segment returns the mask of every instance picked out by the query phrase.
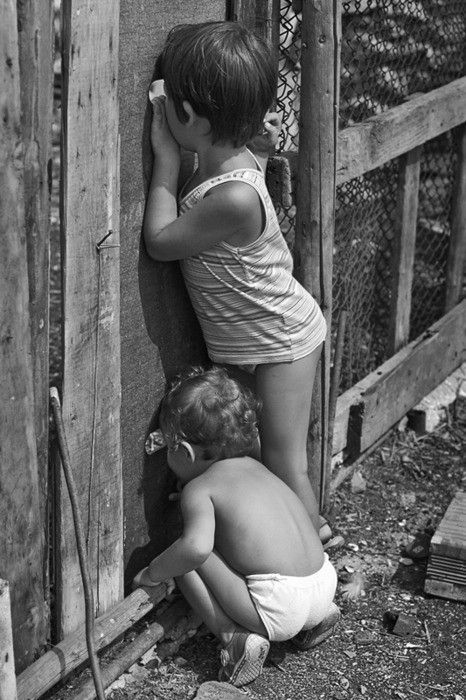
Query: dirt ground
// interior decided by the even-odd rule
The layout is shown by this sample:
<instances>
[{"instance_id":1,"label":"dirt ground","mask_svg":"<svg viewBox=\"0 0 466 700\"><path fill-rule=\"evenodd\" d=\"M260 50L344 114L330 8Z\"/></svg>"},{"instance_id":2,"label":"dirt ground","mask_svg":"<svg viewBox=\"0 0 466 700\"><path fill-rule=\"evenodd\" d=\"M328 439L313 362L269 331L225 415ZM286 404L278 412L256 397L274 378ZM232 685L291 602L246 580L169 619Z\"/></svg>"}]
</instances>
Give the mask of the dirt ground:
<instances>
[{"instance_id":1,"label":"dirt ground","mask_svg":"<svg viewBox=\"0 0 466 700\"><path fill-rule=\"evenodd\" d=\"M342 484L333 497L329 514L334 531L345 536L345 545L330 555L339 573L337 601L342 611L342 620L335 635L319 648L308 652L296 652L290 643L273 644L262 676L243 690L251 700L313 700L319 698L342 700L357 698L380 700L387 698L466 700L466 607L464 603L428 596L423 592L426 560L409 560L404 549L417 536L430 537L458 489L466 490L466 404L462 402L434 434L419 436L408 430L394 430L383 445L356 470L355 476ZM180 647L175 657L162 662L158 668L138 665L122 677L110 696L114 700L192 700L203 683L216 679L219 665L217 642L201 627L196 635ZM404 613L412 619L413 637L403 638L392 634L383 622L386 612ZM76 675L49 695L50 700L71 698L84 674ZM113 656L111 649L102 659Z\"/></svg>"}]
</instances>

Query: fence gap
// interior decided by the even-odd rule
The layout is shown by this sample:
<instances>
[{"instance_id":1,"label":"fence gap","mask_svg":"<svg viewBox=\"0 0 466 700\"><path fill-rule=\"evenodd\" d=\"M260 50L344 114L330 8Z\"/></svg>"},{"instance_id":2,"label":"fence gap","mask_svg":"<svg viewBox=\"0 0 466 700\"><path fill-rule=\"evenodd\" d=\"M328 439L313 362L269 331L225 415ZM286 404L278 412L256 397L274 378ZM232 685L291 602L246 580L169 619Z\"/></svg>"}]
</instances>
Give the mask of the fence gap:
<instances>
[{"instance_id":1,"label":"fence gap","mask_svg":"<svg viewBox=\"0 0 466 700\"><path fill-rule=\"evenodd\" d=\"M121 598L123 577L123 533L120 422L119 244L119 153L117 85L119 30L119 3L112 0L65 0L62 11L62 141L61 208L64 322L63 413L69 448L87 540L87 553L92 573L97 614L102 614ZM60 634L64 635L74 630L84 619L83 593L69 502L64 481L60 478L58 483L59 553L57 568L58 613Z\"/></svg>"},{"instance_id":2,"label":"fence gap","mask_svg":"<svg viewBox=\"0 0 466 700\"><path fill-rule=\"evenodd\" d=\"M33 661L35 655L45 643L45 612L42 565L44 558L44 545L40 518L37 454L34 425L34 399L29 318L28 278L23 193L23 169L20 121L20 81L16 3L1 2L0 44L2 53L0 64L0 93L2 97L2 117L0 121L0 222L3 247L0 263L0 298L9 304L3 303L0 312L0 375L2 379L2 400L0 404L0 480L2 491L0 502L0 560L2 564L2 576L10 585L12 618L14 622L14 646L16 670L20 671Z\"/></svg>"},{"instance_id":3,"label":"fence gap","mask_svg":"<svg viewBox=\"0 0 466 700\"><path fill-rule=\"evenodd\" d=\"M394 227L394 240L392 260L392 268L393 278L391 300L390 322L388 342L390 355L394 354L409 341L411 301L416 235L420 177L421 147L419 146L400 157L399 168L399 177Z\"/></svg>"},{"instance_id":4,"label":"fence gap","mask_svg":"<svg viewBox=\"0 0 466 700\"><path fill-rule=\"evenodd\" d=\"M296 238L295 245L296 273L305 288L310 291L321 307L328 325L328 332L314 386L308 452L309 474L315 493L320 495L321 506L325 499L325 474L328 422L328 400L330 376L330 347L332 308L333 241L335 213L336 159L338 119L340 24L340 4L336 2L316 3L303 2L302 25L300 138L298 164Z\"/></svg>"},{"instance_id":5,"label":"fence gap","mask_svg":"<svg viewBox=\"0 0 466 700\"><path fill-rule=\"evenodd\" d=\"M460 301L462 295L466 256L466 123L456 130L457 161L453 193L451 230L447 264L445 312L447 312Z\"/></svg>"}]
</instances>

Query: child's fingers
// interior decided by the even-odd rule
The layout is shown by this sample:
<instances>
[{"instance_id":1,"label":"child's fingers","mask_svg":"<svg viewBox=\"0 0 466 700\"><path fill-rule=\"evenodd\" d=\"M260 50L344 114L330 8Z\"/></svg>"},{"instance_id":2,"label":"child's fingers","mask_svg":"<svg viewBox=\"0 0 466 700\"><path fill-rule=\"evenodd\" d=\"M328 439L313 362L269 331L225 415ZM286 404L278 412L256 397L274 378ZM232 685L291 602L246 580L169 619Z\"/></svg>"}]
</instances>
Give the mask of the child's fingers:
<instances>
[{"instance_id":1,"label":"child's fingers","mask_svg":"<svg viewBox=\"0 0 466 700\"><path fill-rule=\"evenodd\" d=\"M156 113L165 115L165 98L164 96L160 96L155 98L151 101L151 103L153 108L153 112Z\"/></svg>"},{"instance_id":2,"label":"child's fingers","mask_svg":"<svg viewBox=\"0 0 466 700\"><path fill-rule=\"evenodd\" d=\"M159 585L160 582L155 582L150 579L147 572L148 567L144 567L141 571L139 571L134 578L132 583L133 589L140 587L148 588L152 588Z\"/></svg>"},{"instance_id":3,"label":"child's fingers","mask_svg":"<svg viewBox=\"0 0 466 700\"><path fill-rule=\"evenodd\" d=\"M164 581L166 588L166 596L167 598L172 594L175 589L176 586L175 581L173 578L171 578Z\"/></svg>"},{"instance_id":4,"label":"child's fingers","mask_svg":"<svg viewBox=\"0 0 466 700\"><path fill-rule=\"evenodd\" d=\"M272 125L273 127L277 128L281 128L281 118L278 113L274 112L267 112L264 118L264 123L268 123Z\"/></svg>"}]
</instances>

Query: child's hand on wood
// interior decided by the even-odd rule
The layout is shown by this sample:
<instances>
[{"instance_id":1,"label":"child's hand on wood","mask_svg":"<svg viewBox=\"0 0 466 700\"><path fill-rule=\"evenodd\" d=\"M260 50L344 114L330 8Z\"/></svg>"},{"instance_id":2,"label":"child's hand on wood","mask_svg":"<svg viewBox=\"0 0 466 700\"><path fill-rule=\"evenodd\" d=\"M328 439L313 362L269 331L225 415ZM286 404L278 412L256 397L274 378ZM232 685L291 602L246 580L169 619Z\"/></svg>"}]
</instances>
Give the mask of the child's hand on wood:
<instances>
[{"instance_id":1,"label":"child's hand on wood","mask_svg":"<svg viewBox=\"0 0 466 700\"><path fill-rule=\"evenodd\" d=\"M134 578L132 584L133 590L140 587L145 588L153 588L163 584L165 585L166 589L165 597L168 598L171 594L175 588L175 582L173 578L168 579L164 581L153 581L149 576L148 571L148 567L146 567L141 570L138 573Z\"/></svg>"},{"instance_id":2,"label":"child's hand on wood","mask_svg":"<svg viewBox=\"0 0 466 700\"><path fill-rule=\"evenodd\" d=\"M264 118L262 131L258 134L248 143L248 147L256 154L268 155L273 152L277 144L282 125L281 117L275 112L268 112Z\"/></svg>"},{"instance_id":3,"label":"child's hand on wood","mask_svg":"<svg viewBox=\"0 0 466 700\"><path fill-rule=\"evenodd\" d=\"M166 116L165 105L165 97L161 96L152 100L153 113L150 138L154 156L161 157L173 163L180 165L180 146L174 138L169 128Z\"/></svg>"}]
</instances>

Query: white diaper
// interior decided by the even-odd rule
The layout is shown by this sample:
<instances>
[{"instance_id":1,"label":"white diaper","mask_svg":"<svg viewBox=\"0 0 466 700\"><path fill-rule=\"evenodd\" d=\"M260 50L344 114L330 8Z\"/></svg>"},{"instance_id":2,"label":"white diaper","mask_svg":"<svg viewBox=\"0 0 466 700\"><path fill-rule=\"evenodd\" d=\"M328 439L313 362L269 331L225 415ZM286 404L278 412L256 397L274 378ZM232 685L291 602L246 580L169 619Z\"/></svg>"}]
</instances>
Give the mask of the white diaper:
<instances>
[{"instance_id":1,"label":"white diaper","mask_svg":"<svg viewBox=\"0 0 466 700\"><path fill-rule=\"evenodd\" d=\"M307 577L286 576L278 574L259 574L246 576L247 585L252 599L266 630L270 641L284 641L290 639L303 629L311 629L323 620L334 598L337 584L337 574L326 553L324 563L320 570Z\"/></svg>"}]
</instances>

